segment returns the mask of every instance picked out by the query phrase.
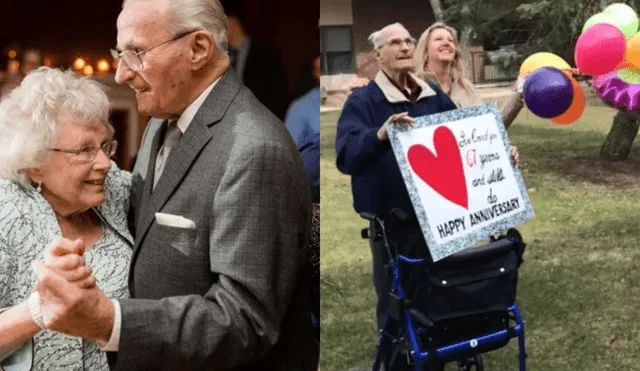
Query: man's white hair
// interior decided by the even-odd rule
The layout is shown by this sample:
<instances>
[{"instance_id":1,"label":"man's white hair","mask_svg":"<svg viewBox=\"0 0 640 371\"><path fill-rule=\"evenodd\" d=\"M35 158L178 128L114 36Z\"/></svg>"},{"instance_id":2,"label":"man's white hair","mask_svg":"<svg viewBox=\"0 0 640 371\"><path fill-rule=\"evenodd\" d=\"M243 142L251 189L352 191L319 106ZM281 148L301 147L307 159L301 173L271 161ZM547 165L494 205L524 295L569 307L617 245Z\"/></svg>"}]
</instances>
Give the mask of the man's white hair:
<instances>
[{"instance_id":1,"label":"man's white hair","mask_svg":"<svg viewBox=\"0 0 640 371\"><path fill-rule=\"evenodd\" d=\"M401 23L397 22L388 25L379 30L376 31L371 34L368 39L373 46L374 50L380 49L384 44L385 40L383 38L384 34L390 29L395 28L401 28L406 29Z\"/></svg>"},{"instance_id":2,"label":"man's white hair","mask_svg":"<svg viewBox=\"0 0 640 371\"><path fill-rule=\"evenodd\" d=\"M167 0L171 13L170 25L174 35L187 31L200 29L208 31L212 34L217 50L223 55L228 55L227 17L219 0ZM123 5L123 10L126 5L140 0L124 0ZM157 0L147 0L151 2L157 2Z\"/></svg>"},{"instance_id":3,"label":"man's white hair","mask_svg":"<svg viewBox=\"0 0 640 371\"><path fill-rule=\"evenodd\" d=\"M100 123L106 126L109 137L113 135L113 128L109 123L109 102L103 86L98 82L86 77L82 77L71 71L42 67L29 73L20 84L0 101L0 172L0 178L18 182L28 188L33 187L25 172L27 168L40 166L41 155L56 142L58 128L70 118L78 119L90 123Z\"/></svg>"}]
</instances>

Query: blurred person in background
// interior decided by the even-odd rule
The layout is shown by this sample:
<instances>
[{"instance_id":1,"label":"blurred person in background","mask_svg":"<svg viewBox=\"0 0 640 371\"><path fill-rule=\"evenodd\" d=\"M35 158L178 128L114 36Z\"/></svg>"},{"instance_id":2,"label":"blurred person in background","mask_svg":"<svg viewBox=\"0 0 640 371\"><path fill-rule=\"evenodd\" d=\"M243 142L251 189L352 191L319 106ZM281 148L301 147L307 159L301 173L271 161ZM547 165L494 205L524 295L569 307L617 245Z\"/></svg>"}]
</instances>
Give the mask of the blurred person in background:
<instances>
[{"instance_id":1,"label":"blurred person in background","mask_svg":"<svg viewBox=\"0 0 640 371\"><path fill-rule=\"evenodd\" d=\"M22 62L22 71L23 75L26 75L32 71L38 68L43 65L43 60L42 55L40 51L36 49L26 49L23 55Z\"/></svg>"},{"instance_id":2,"label":"blurred person in background","mask_svg":"<svg viewBox=\"0 0 640 371\"><path fill-rule=\"evenodd\" d=\"M312 79L311 83L303 94L292 103L287 112L285 120L285 125L287 129L296 143L298 149L302 148L303 144L309 141L308 138L320 133L320 59L318 55L313 60L311 64L311 71L306 71Z\"/></svg>"},{"instance_id":3,"label":"blurred person in background","mask_svg":"<svg viewBox=\"0 0 640 371\"><path fill-rule=\"evenodd\" d=\"M311 187L311 199L313 206L313 213L310 249L310 259L313 272L312 276L311 295L312 313L316 331L317 340L319 341L320 294L319 290L320 280L320 89L319 85L320 79L320 60L318 55L309 63L305 63L302 70L300 86L304 87L311 78L310 83L302 96L293 102L288 111L285 123L287 129L293 138L303 161Z\"/></svg>"},{"instance_id":4,"label":"blurred person in background","mask_svg":"<svg viewBox=\"0 0 640 371\"><path fill-rule=\"evenodd\" d=\"M246 30L246 14L241 0L221 0L228 19L229 54L231 66L240 77L242 82L256 97L262 103L281 120L284 120L287 107L289 101L288 97L287 78L286 71L279 51L268 44L250 37Z\"/></svg>"}]
</instances>

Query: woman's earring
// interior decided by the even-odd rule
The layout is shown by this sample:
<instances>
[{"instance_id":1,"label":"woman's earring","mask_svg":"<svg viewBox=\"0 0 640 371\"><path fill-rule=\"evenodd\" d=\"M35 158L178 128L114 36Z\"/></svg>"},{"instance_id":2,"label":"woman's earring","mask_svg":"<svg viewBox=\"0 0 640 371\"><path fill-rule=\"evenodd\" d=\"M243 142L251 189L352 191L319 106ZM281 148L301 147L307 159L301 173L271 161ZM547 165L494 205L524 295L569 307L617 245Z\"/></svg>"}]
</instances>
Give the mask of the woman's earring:
<instances>
[{"instance_id":1,"label":"woman's earring","mask_svg":"<svg viewBox=\"0 0 640 371\"><path fill-rule=\"evenodd\" d=\"M39 191L39 194L42 190L42 185L41 187L42 182L38 182L38 185L36 189L38 193Z\"/></svg>"}]
</instances>

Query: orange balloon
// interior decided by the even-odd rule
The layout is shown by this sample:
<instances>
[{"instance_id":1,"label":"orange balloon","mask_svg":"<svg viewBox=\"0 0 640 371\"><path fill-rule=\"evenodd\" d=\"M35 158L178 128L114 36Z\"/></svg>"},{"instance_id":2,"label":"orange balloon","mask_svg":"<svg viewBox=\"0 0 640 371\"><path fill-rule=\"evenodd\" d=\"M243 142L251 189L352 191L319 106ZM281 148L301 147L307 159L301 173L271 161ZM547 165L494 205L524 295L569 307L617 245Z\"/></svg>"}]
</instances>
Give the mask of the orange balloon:
<instances>
[{"instance_id":1,"label":"orange balloon","mask_svg":"<svg viewBox=\"0 0 640 371\"><path fill-rule=\"evenodd\" d=\"M571 104L565 113L551 119L551 122L555 124L564 125L572 124L580 118L583 113L585 109L586 101L584 93L580 85L569 73L565 72L568 75L573 87L574 96Z\"/></svg>"},{"instance_id":2,"label":"orange balloon","mask_svg":"<svg viewBox=\"0 0 640 371\"><path fill-rule=\"evenodd\" d=\"M616 66L615 70L617 71L622 69L631 68L636 68L634 65L625 58L620 64Z\"/></svg>"},{"instance_id":3,"label":"orange balloon","mask_svg":"<svg viewBox=\"0 0 640 371\"><path fill-rule=\"evenodd\" d=\"M626 52L625 61L627 61L634 65L636 68L640 68L640 34L635 34L628 39Z\"/></svg>"}]
</instances>

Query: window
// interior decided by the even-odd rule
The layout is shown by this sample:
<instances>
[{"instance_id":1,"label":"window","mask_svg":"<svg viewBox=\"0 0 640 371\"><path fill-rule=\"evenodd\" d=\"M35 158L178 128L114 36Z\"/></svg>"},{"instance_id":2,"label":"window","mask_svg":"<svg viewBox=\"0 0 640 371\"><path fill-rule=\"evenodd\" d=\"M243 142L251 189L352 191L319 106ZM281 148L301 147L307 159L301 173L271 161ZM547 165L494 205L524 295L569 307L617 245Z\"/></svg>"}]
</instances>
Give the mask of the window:
<instances>
[{"instance_id":1,"label":"window","mask_svg":"<svg viewBox=\"0 0 640 371\"><path fill-rule=\"evenodd\" d=\"M330 26L328 27L321 27L320 32L321 64L321 74L326 75L330 75L344 73L354 73L355 66L352 37L352 31L351 26Z\"/></svg>"}]
</instances>

